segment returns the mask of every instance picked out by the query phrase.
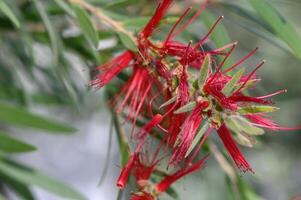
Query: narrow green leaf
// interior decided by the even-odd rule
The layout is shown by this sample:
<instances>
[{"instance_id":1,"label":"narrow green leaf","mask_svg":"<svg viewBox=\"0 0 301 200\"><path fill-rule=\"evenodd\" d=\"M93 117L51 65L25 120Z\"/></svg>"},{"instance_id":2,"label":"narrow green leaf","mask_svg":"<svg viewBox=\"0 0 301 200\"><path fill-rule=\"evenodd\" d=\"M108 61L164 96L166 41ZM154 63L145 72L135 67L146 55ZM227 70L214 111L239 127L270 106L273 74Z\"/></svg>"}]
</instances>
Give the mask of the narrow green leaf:
<instances>
[{"instance_id":1,"label":"narrow green leaf","mask_svg":"<svg viewBox=\"0 0 301 200\"><path fill-rule=\"evenodd\" d=\"M263 28L270 32L272 32L273 31L269 24L262 20L260 16L259 16L255 13L249 10L238 5L239 4L224 2L219 2L219 4L226 8L228 10L243 18L247 19L259 25ZM249 28L253 28L255 27L251 27ZM228 16L227 17L228 19Z\"/></svg>"},{"instance_id":2,"label":"narrow green leaf","mask_svg":"<svg viewBox=\"0 0 301 200\"><path fill-rule=\"evenodd\" d=\"M139 0L117 0L117 1L110 3L105 6L106 9L114 9L123 8L123 9L128 6L133 5L139 2Z\"/></svg>"},{"instance_id":3,"label":"narrow green leaf","mask_svg":"<svg viewBox=\"0 0 301 200\"><path fill-rule=\"evenodd\" d=\"M28 168L15 163L6 161L4 160L0 160L0 171L6 175L12 178L25 184L38 186L46 190L62 197L63 197L76 200L83 200L87 199L84 196L73 189L56 180L52 179L54 178L49 177L42 173L33 169Z\"/></svg>"},{"instance_id":4,"label":"narrow green leaf","mask_svg":"<svg viewBox=\"0 0 301 200\"><path fill-rule=\"evenodd\" d=\"M196 104L196 102L190 102L185 105L181 107L175 111L173 112L176 114L184 113L187 112L191 111L195 108Z\"/></svg>"},{"instance_id":5,"label":"narrow green leaf","mask_svg":"<svg viewBox=\"0 0 301 200\"><path fill-rule=\"evenodd\" d=\"M44 117L31 113L24 109L20 107L14 106L6 103L0 102L0 121L6 123L19 126L35 128L40 129L47 131L54 132L58 132L71 133L76 131L77 130L69 126L53 120L48 119Z\"/></svg>"},{"instance_id":6,"label":"narrow green leaf","mask_svg":"<svg viewBox=\"0 0 301 200\"><path fill-rule=\"evenodd\" d=\"M162 104L159 108L160 109L166 106L171 104L177 100L177 96L175 96L171 98Z\"/></svg>"},{"instance_id":7,"label":"narrow green leaf","mask_svg":"<svg viewBox=\"0 0 301 200\"><path fill-rule=\"evenodd\" d=\"M185 155L186 158L189 154L190 154L197 144L199 144L201 138L209 128L209 123L205 123L199 131L193 140L192 144L191 145Z\"/></svg>"},{"instance_id":8,"label":"narrow green leaf","mask_svg":"<svg viewBox=\"0 0 301 200\"><path fill-rule=\"evenodd\" d=\"M211 70L211 58L209 54L207 54L200 69L200 71L198 79L198 85L200 89L202 89L206 82L208 76L209 70L210 68Z\"/></svg>"},{"instance_id":9,"label":"narrow green leaf","mask_svg":"<svg viewBox=\"0 0 301 200\"><path fill-rule=\"evenodd\" d=\"M128 27L132 27L136 29L136 28L138 29L139 27L139 29L145 26L146 24L150 19L150 17L140 17L138 18L133 18L132 20L132 18L124 20L121 23L124 25L122 26Z\"/></svg>"},{"instance_id":10,"label":"narrow green leaf","mask_svg":"<svg viewBox=\"0 0 301 200\"><path fill-rule=\"evenodd\" d=\"M59 58L59 57L61 53L61 45L58 34L57 33L48 15L44 6L45 6L41 1L37 0L31 0L33 1L35 6L45 25L50 38L52 53L52 61L54 66L58 66Z\"/></svg>"},{"instance_id":11,"label":"narrow green leaf","mask_svg":"<svg viewBox=\"0 0 301 200\"><path fill-rule=\"evenodd\" d=\"M180 198L177 192L173 187L170 187L165 191L166 193L167 194L175 200L179 200Z\"/></svg>"},{"instance_id":12,"label":"narrow green leaf","mask_svg":"<svg viewBox=\"0 0 301 200\"><path fill-rule=\"evenodd\" d=\"M99 40L97 31L93 24L89 15L86 11L86 10L79 6L74 4L73 6L75 13L77 17L77 20L83 33L85 37L92 47L97 48Z\"/></svg>"},{"instance_id":13,"label":"narrow green leaf","mask_svg":"<svg viewBox=\"0 0 301 200\"><path fill-rule=\"evenodd\" d=\"M263 200L263 198L257 194L255 192L245 181L244 179L238 176L238 182L239 190L242 196L242 199L247 200Z\"/></svg>"},{"instance_id":14,"label":"narrow green leaf","mask_svg":"<svg viewBox=\"0 0 301 200\"><path fill-rule=\"evenodd\" d=\"M228 128L232 130L235 134L234 135L235 140L240 144L247 147L253 147L253 146L256 142L252 137L251 139L251 135L257 135L252 132L252 134L249 134L244 131L245 128L240 125L237 120L235 120L232 118L227 118L225 121L226 124ZM251 127L251 125L247 124L248 127L249 125L252 129L252 131L255 130L254 132L258 130L256 129L263 130L256 127Z\"/></svg>"},{"instance_id":15,"label":"narrow green leaf","mask_svg":"<svg viewBox=\"0 0 301 200\"><path fill-rule=\"evenodd\" d=\"M138 18L132 18L126 19L121 21L122 25L126 27L126 28L130 28L134 30L138 30L144 27L150 19L152 17L140 17ZM169 24L173 24L180 18L176 17L166 17L161 20L159 26L161 25L163 26Z\"/></svg>"},{"instance_id":16,"label":"narrow green leaf","mask_svg":"<svg viewBox=\"0 0 301 200\"><path fill-rule=\"evenodd\" d=\"M25 200L35 200L34 196L30 190L28 185L27 185L15 180L16 179L11 178L6 175L2 173L0 173L0 178L3 183L7 186L22 199Z\"/></svg>"},{"instance_id":17,"label":"narrow green leaf","mask_svg":"<svg viewBox=\"0 0 301 200\"><path fill-rule=\"evenodd\" d=\"M121 41L126 48L135 52L139 51L138 50L136 45L134 41L126 34L122 32L118 32L118 35Z\"/></svg>"},{"instance_id":18,"label":"narrow green leaf","mask_svg":"<svg viewBox=\"0 0 301 200\"><path fill-rule=\"evenodd\" d=\"M63 0L54 0L59 7L63 9L66 13L68 13L70 16L75 17L75 15L73 11L67 3Z\"/></svg>"},{"instance_id":19,"label":"narrow green leaf","mask_svg":"<svg viewBox=\"0 0 301 200\"><path fill-rule=\"evenodd\" d=\"M20 28L20 23L18 19L11 9L10 8L5 2L6 1L2 0L0 2L0 11L2 11L13 23L17 28Z\"/></svg>"},{"instance_id":20,"label":"narrow green leaf","mask_svg":"<svg viewBox=\"0 0 301 200\"><path fill-rule=\"evenodd\" d=\"M263 113L274 112L278 110L279 110L279 108L272 106L253 105L253 106L244 107L238 108L237 112L243 115L248 114Z\"/></svg>"},{"instance_id":21,"label":"narrow green leaf","mask_svg":"<svg viewBox=\"0 0 301 200\"><path fill-rule=\"evenodd\" d=\"M230 129L234 132L239 133L243 132L250 135L260 135L264 134L264 130L258 127L254 126L248 121L244 118L240 117L235 116L237 117L227 117L225 120L225 122Z\"/></svg>"},{"instance_id":22,"label":"narrow green leaf","mask_svg":"<svg viewBox=\"0 0 301 200\"><path fill-rule=\"evenodd\" d=\"M244 68L242 68L238 71L237 71L227 83L224 87L222 91L226 96L230 96L234 91L235 87L240 79L244 73Z\"/></svg>"},{"instance_id":23,"label":"narrow green leaf","mask_svg":"<svg viewBox=\"0 0 301 200\"><path fill-rule=\"evenodd\" d=\"M301 39L300 37L293 26L287 21L286 20L272 5L265 0L248 0L253 7L257 12L262 19L271 26L272 30L275 32L277 36L287 43L287 44L294 52L296 56L300 59L301 59Z\"/></svg>"},{"instance_id":24,"label":"narrow green leaf","mask_svg":"<svg viewBox=\"0 0 301 200\"><path fill-rule=\"evenodd\" d=\"M7 134L0 133L0 151L7 153L15 153L28 152L36 150L37 149L33 146L29 144L25 143L22 141L16 139L7 135Z\"/></svg>"}]
</instances>

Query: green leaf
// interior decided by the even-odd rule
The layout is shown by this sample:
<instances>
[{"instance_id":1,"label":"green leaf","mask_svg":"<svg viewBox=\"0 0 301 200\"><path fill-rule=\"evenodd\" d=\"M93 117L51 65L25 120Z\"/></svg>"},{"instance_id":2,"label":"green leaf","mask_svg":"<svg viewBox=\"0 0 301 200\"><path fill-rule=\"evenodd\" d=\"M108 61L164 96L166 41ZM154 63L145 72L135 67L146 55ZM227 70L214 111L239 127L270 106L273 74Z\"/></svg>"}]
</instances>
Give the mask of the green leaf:
<instances>
[{"instance_id":1,"label":"green leaf","mask_svg":"<svg viewBox=\"0 0 301 200\"><path fill-rule=\"evenodd\" d=\"M186 158L189 154L190 154L197 144L199 144L201 138L209 128L209 123L205 123L199 131L193 140L192 143L189 148L185 155Z\"/></svg>"},{"instance_id":2,"label":"green leaf","mask_svg":"<svg viewBox=\"0 0 301 200\"><path fill-rule=\"evenodd\" d=\"M264 113L274 112L278 110L279 110L279 108L272 106L252 105L254 106L242 107L237 109L237 112L243 115L249 114Z\"/></svg>"},{"instance_id":3,"label":"green leaf","mask_svg":"<svg viewBox=\"0 0 301 200\"><path fill-rule=\"evenodd\" d=\"M271 26L272 30L276 33L277 36L287 43L287 44L294 52L296 56L300 59L301 59L301 39L300 37L293 26L287 21L286 21L284 17L265 0L248 0L253 7L264 21Z\"/></svg>"},{"instance_id":4,"label":"green leaf","mask_svg":"<svg viewBox=\"0 0 301 200\"><path fill-rule=\"evenodd\" d=\"M91 20L91 18L87 12L86 11L86 10L81 7L77 5L73 5L74 10L77 17L77 20L83 33L85 37L92 47L97 48L99 40L97 31L96 30Z\"/></svg>"},{"instance_id":5,"label":"green leaf","mask_svg":"<svg viewBox=\"0 0 301 200\"><path fill-rule=\"evenodd\" d=\"M45 131L56 132L71 133L76 131L77 130L69 126L53 120L34 114L29 112L23 108L11 105L6 103L0 102L0 121L5 123L27 127L35 128L45 130Z\"/></svg>"},{"instance_id":6,"label":"green leaf","mask_svg":"<svg viewBox=\"0 0 301 200\"><path fill-rule=\"evenodd\" d=\"M255 192L245 181L243 178L239 177L238 178L238 184L239 190L243 198L241 199L248 200L263 200L263 198L257 194Z\"/></svg>"},{"instance_id":7,"label":"green leaf","mask_svg":"<svg viewBox=\"0 0 301 200\"><path fill-rule=\"evenodd\" d=\"M4 196L1 194L0 195L0 200L6 200Z\"/></svg>"},{"instance_id":8,"label":"green leaf","mask_svg":"<svg viewBox=\"0 0 301 200\"><path fill-rule=\"evenodd\" d=\"M22 199L25 200L35 200L35 199L32 193L27 185L13 179L2 173L0 173L0 177L2 182L7 186Z\"/></svg>"},{"instance_id":9,"label":"green leaf","mask_svg":"<svg viewBox=\"0 0 301 200\"><path fill-rule=\"evenodd\" d=\"M52 61L54 66L58 66L60 56L61 52L61 43L58 35L48 15L44 6L45 6L41 1L37 0L31 0L34 2L36 9L41 17L45 25L50 38L52 53Z\"/></svg>"},{"instance_id":10,"label":"green leaf","mask_svg":"<svg viewBox=\"0 0 301 200\"><path fill-rule=\"evenodd\" d=\"M179 200L180 198L177 192L173 187L169 187L165 192L167 194L175 200Z\"/></svg>"},{"instance_id":11,"label":"green leaf","mask_svg":"<svg viewBox=\"0 0 301 200\"><path fill-rule=\"evenodd\" d=\"M108 9L112 9L123 8L123 9L128 6L133 5L139 2L139 0L120 0L113 2L106 5L105 8Z\"/></svg>"},{"instance_id":12,"label":"green leaf","mask_svg":"<svg viewBox=\"0 0 301 200\"><path fill-rule=\"evenodd\" d=\"M230 96L233 93L236 86L238 82L244 73L244 68L242 68L238 71L237 71L227 83L224 87L222 91L226 96Z\"/></svg>"},{"instance_id":13,"label":"green leaf","mask_svg":"<svg viewBox=\"0 0 301 200\"><path fill-rule=\"evenodd\" d=\"M227 117L225 120L226 125L234 132L236 133L240 133L243 132L249 135L260 135L264 134L264 130L258 127L254 126L248 121L244 118L243 117L239 117L235 116L237 117Z\"/></svg>"},{"instance_id":14,"label":"green leaf","mask_svg":"<svg viewBox=\"0 0 301 200\"><path fill-rule=\"evenodd\" d=\"M171 98L162 104L159 108L160 109L166 106L171 104L177 100L177 96L175 96Z\"/></svg>"},{"instance_id":15,"label":"green leaf","mask_svg":"<svg viewBox=\"0 0 301 200\"><path fill-rule=\"evenodd\" d=\"M150 19L150 17L140 17L138 18L133 18L132 20L132 18L124 20L120 23L124 24L122 25L128 28L131 27L138 28L136 29L140 28L139 29L144 27Z\"/></svg>"},{"instance_id":16,"label":"green leaf","mask_svg":"<svg viewBox=\"0 0 301 200\"><path fill-rule=\"evenodd\" d=\"M190 102L176 110L175 112L174 110L174 114L178 114L187 112L192 111L195 107L196 106L196 102L192 101L194 102Z\"/></svg>"},{"instance_id":17,"label":"green leaf","mask_svg":"<svg viewBox=\"0 0 301 200\"><path fill-rule=\"evenodd\" d=\"M207 54L200 69L200 71L198 79L198 85L200 89L202 89L206 82L208 75L209 69L211 69L211 58L209 54Z\"/></svg>"},{"instance_id":18,"label":"green leaf","mask_svg":"<svg viewBox=\"0 0 301 200\"><path fill-rule=\"evenodd\" d=\"M75 15L73 11L67 3L63 0L54 0L59 7L63 9L66 13L68 13L70 16L75 17Z\"/></svg>"},{"instance_id":19,"label":"green leaf","mask_svg":"<svg viewBox=\"0 0 301 200\"><path fill-rule=\"evenodd\" d=\"M37 149L33 146L29 144L27 144L21 141L7 135L2 133L0 133L0 151L7 153L16 153L27 152L36 150Z\"/></svg>"},{"instance_id":20,"label":"green leaf","mask_svg":"<svg viewBox=\"0 0 301 200\"><path fill-rule=\"evenodd\" d=\"M2 0L0 2L0 9L13 23L17 28L20 28L20 23L18 19L11 9L10 8L5 2L6 1Z\"/></svg>"},{"instance_id":21,"label":"green leaf","mask_svg":"<svg viewBox=\"0 0 301 200\"><path fill-rule=\"evenodd\" d=\"M0 160L0 171L6 175L20 182L25 184L37 186L46 190L62 197L63 197L76 200L83 200L87 199L84 196L73 189L56 180L52 179L54 178L49 177L42 173L33 169L28 168L15 163L3 160Z\"/></svg>"},{"instance_id":22,"label":"green leaf","mask_svg":"<svg viewBox=\"0 0 301 200\"><path fill-rule=\"evenodd\" d=\"M126 48L135 52L139 51L138 50L137 47L135 43L128 35L123 32L118 32L118 35L121 41Z\"/></svg>"}]
</instances>

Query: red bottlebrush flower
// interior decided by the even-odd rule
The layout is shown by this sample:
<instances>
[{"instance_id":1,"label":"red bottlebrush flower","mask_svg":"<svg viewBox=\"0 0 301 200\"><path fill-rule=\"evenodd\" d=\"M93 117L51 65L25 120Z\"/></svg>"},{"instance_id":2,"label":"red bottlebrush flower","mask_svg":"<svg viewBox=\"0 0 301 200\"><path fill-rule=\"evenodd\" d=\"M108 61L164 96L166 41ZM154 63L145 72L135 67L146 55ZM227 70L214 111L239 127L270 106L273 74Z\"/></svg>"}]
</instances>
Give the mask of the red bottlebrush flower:
<instances>
[{"instance_id":1,"label":"red bottlebrush flower","mask_svg":"<svg viewBox=\"0 0 301 200\"><path fill-rule=\"evenodd\" d=\"M144 140L149 132L151 131L151 129L158 125L162 122L163 118L164 117L160 114L156 114L148 123L144 125L136 135L136 137L140 140Z\"/></svg>"},{"instance_id":2,"label":"red bottlebrush flower","mask_svg":"<svg viewBox=\"0 0 301 200\"><path fill-rule=\"evenodd\" d=\"M128 161L126 165L122 170L117 182L117 186L122 190L125 186L131 171L133 171L136 178L137 182L147 180L153 171L154 168L157 163L156 158L156 154L153 159L153 160L148 166L143 164L142 163L140 159L141 159L139 153L141 150L144 142L147 135L146 134L150 132L152 128L153 128L159 124L162 120L163 119L162 115L158 114L157 114L143 127L141 129L137 134L139 139L137 148Z\"/></svg>"},{"instance_id":3,"label":"red bottlebrush flower","mask_svg":"<svg viewBox=\"0 0 301 200\"><path fill-rule=\"evenodd\" d=\"M133 128L135 125L137 116L139 115L142 108L147 105L146 99L151 99L151 90L153 86L154 88L154 82L156 82L155 78L150 74L146 68L142 68L135 65L134 70L132 75L130 78L123 86L120 93L115 97L115 103L114 103L117 108L117 113L120 113L125 110L126 106L128 106L129 110L128 119L131 119L133 122ZM121 104L117 105L118 104L121 97L123 97L123 100L119 103ZM134 130L135 129L132 129L132 135Z\"/></svg>"},{"instance_id":4,"label":"red bottlebrush flower","mask_svg":"<svg viewBox=\"0 0 301 200\"><path fill-rule=\"evenodd\" d=\"M138 192L140 193L136 193L132 194L131 198L129 199L132 200L156 200L156 198L155 198L150 194L146 192Z\"/></svg>"},{"instance_id":5,"label":"red bottlebrush flower","mask_svg":"<svg viewBox=\"0 0 301 200\"><path fill-rule=\"evenodd\" d=\"M134 167L135 161L136 160L138 156L136 152L132 155L131 156L129 160L125 166L122 170L122 171L117 181L117 187L120 189L124 189L128 180L128 179L133 168Z\"/></svg>"},{"instance_id":6,"label":"red bottlebrush flower","mask_svg":"<svg viewBox=\"0 0 301 200\"><path fill-rule=\"evenodd\" d=\"M103 73L100 74L98 75L97 76L92 82L91 80L91 85L95 85L98 88L102 87L110 81L117 75L125 68L128 67L129 63L131 62L133 58L133 54L129 51L126 51L114 59L105 64L96 68Z\"/></svg>"},{"instance_id":7,"label":"red bottlebrush flower","mask_svg":"<svg viewBox=\"0 0 301 200\"><path fill-rule=\"evenodd\" d=\"M154 30L157 26L167 11L172 1L173 0L163 0L163 1L157 8L154 14L149 21L142 31L141 30L140 36L144 38L148 38L153 32Z\"/></svg>"},{"instance_id":8,"label":"red bottlebrush flower","mask_svg":"<svg viewBox=\"0 0 301 200\"><path fill-rule=\"evenodd\" d=\"M135 162L134 171L134 175L139 186L144 186L144 182L147 181L150 177L156 166L157 162L152 163L148 165L142 163L142 162L139 157Z\"/></svg>"},{"instance_id":9,"label":"red bottlebrush flower","mask_svg":"<svg viewBox=\"0 0 301 200\"><path fill-rule=\"evenodd\" d=\"M157 60L155 64L156 69L159 75L165 79L169 85L171 84L171 80L172 76L168 68L165 64L162 63L162 60Z\"/></svg>"},{"instance_id":10,"label":"red bottlebrush flower","mask_svg":"<svg viewBox=\"0 0 301 200\"><path fill-rule=\"evenodd\" d=\"M173 153L170 159L170 163L172 163L176 164L184 160L186 154L189 148L192 143L194 137L201 123L203 118L201 114L202 110L204 110L207 106L208 108L208 102L202 102L204 103L199 103L196 107L187 118L183 124L181 128L181 132L179 133L178 138L179 142L175 148Z\"/></svg>"},{"instance_id":11,"label":"red bottlebrush flower","mask_svg":"<svg viewBox=\"0 0 301 200\"><path fill-rule=\"evenodd\" d=\"M180 105L180 106L184 105L189 102L190 92L188 80L188 75L185 67L184 66L179 79L178 93L178 97L177 101Z\"/></svg>"},{"instance_id":12,"label":"red bottlebrush flower","mask_svg":"<svg viewBox=\"0 0 301 200\"><path fill-rule=\"evenodd\" d=\"M161 193L165 191L175 182L184 176L190 173L192 173L199 169L200 169L204 166L203 165L207 158L207 156L201 160L190 166L186 168L181 169L179 170L173 174L166 177L160 182L157 184L156 184L155 188L158 193Z\"/></svg>"},{"instance_id":13,"label":"red bottlebrush flower","mask_svg":"<svg viewBox=\"0 0 301 200\"><path fill-rule=\"evenodd\" d=\"M249 170L249 171L253 172L252 168L251 167L244 157L240 150L239 149L230 132L224 123L223 123L217 131L218 134L227 150L233 160L239 169L240 169L244 172Z\"/></svg>"}]
</instances>

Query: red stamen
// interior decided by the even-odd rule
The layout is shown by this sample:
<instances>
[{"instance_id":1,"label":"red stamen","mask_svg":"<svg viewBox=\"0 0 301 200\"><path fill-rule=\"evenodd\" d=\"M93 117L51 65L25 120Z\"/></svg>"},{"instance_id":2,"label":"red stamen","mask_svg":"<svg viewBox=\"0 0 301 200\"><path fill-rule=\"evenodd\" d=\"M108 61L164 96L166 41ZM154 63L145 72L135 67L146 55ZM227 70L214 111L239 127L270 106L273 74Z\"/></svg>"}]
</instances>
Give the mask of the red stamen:
<instances>
[{"instance_id":1,"label":"red stamen","mask_svg":"<svg viewBox=\"0 0 301 200\"><path fill-rule=\"evenodd\" d=\"M208 156L206 156L201 160L191 166L187 168L184 168L179 170L173 174L165 178L155 186L156 189L158 193L161 193L165 191L175 182L184 176L190 173L192 173L199 169L201 169Z\"/></svg>"},{"instance_id":2,"label":"red stamen","mask_svg":"<svg viewBox=\"0 0 301 200\"><path fill-rule=\"evenodd\" d=\"M259 99L263 99L272 97L282 93L286 93L287 91L287 89L283 89L274 93L263 96L257 97Z\"/></svg>"},{"instance_id":3,"label":"red stamen","mask_svg":"<svg viewBox=\"0 0 301 200\"><path fill-rule=\"evenodd\" d=\"M251 78L255 73L262 65L266 63L266 61L264 60L259 64L258 64L256 68L250 73L244 82L233 94L234 95L235 95L240 92L241 89L244 88L244 87Z\"/></svg>"},{"instance_id":4,"label":"red stamen","mask_svg":"<svg viewBox=\"0 0 301 200\"><path fill-rule=\"evenodd\" d=\"M223 73L226 73L232 70L241 64L255 53L258 49L258 47L255 48L255 49L248 54L235 64L233 65L229 68L223 71Z\"/></svg>"},{"instance_id":5,"label":"red stamen","mask_svg":"<svg viewBox=\"0 0 301 200\"><path fill-rule=\"evenodd\" d=\"M194 49L198 49L199 47L203 45L203 44L208 38L211 34L212 32L218 24L224 17L225 16L220 16L216 22L214 24L209 31L201 41L199 41L199 42L195 47Z\"/></svg>"},{"instance_id":6,"label":"red stamen","mask_svg":"<svg viewBox=\"0 0 301 200\"><path fill-rule=\"evenodd\" d=\"M186 10L182 15L173 26L168 35L165 41L164 46L165 47L169 41L172 36L173 33L175 29L178 25L184 18L189 12L191 10L191 6L190 8L187 8Z\"/></svg>"}]
</instances>

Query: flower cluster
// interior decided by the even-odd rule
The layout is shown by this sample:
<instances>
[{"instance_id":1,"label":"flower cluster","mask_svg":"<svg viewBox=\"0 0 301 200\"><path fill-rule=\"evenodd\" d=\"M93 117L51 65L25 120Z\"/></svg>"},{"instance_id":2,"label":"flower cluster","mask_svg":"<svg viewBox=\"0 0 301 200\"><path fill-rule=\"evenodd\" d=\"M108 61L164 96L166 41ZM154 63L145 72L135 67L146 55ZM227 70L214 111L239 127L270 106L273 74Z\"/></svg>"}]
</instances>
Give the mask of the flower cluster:
<instances>
[{"instance_id":1,"label":"flower cluster","mask_svg":"<svg viewBox=\"0 0 301 200\"><path fill-rule=\"evenodd\" d=\"M214 50L204 50L204 45L208 40L211 33L223 17L218 18L216 22L205 36L194 44L191 40L188 44L176 41L176 37L200 15L205 6L204 4L191 18L186 18L191 9L187 9L184 13L171 28L164 41L154 41L151 37L155 31L171 4L173 0L163 0L156 9L154 14L146 25L137 35L137 52L128 50L102 66L98 67L99 74L91 83L99 88L109 83L113 78L122 73L125 69L130 68L130 74L113 100L113 105L116 112L125 116L125 120L131 124L131 140L135 149L121 172L117 185L120 189L124 189L131 174L135 177L139 191L132 194L131 200L155 200L160 193L164 192L178 179L203 167L205 161L207 157L199 158L200 150L210 135L216 132L236 166L242 171L253 171L251 167L240 150L237 143L251 147L255 141L254 136L264 134L263 128L274 130L289 130L290 128L280 127L266 115L277 110L268 99L287 90L281 90L272 94L256 97L248 95L247 89L254 87L260 80L255 74L265 61L260 62L251 72L245 73L243 68L238 69L242 63L255 53L257 48L231 66L224 66L227 60L237 45L236 41ZM175 172L167 174L160 169L163 158L167 158L167 167ZM158 173L164 174L160 181L152 179ZM134 130L139 123L139 130Z\"/></svg>"}]
</instances>

